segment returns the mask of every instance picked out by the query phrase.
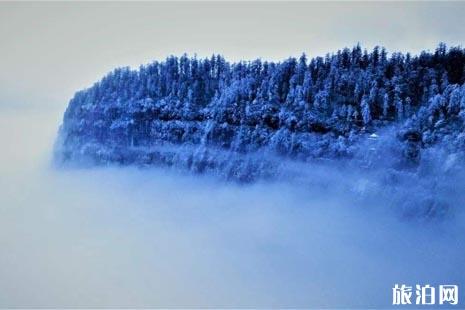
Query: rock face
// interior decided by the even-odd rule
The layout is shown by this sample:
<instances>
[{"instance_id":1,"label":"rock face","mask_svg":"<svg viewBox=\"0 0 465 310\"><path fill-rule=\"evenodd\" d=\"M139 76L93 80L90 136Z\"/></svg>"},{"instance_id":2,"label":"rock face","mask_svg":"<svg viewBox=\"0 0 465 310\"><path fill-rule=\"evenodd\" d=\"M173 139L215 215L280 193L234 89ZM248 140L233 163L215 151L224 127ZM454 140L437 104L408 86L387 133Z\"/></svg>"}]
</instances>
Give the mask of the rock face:
<instances>
[{"instance_id":1,"label":"rock face","mask_svg":"<svg viewBox=\"0 0 465 310\"><path fill-rule=\"evenodd\" d=\"M381 154L389 149L392 167L416 168L420 165L423 150L439 145L446 145L448 154L460 152L465 145L464 125L465 113L465 51L460 48L447 49L442 43L434 53L422 53L416 57L395 53L389 58L384 49L376 48L370 53L357 46L352 49L344 49L331 56L309 60L304 55L298 59L290 58L280 63L264 62L260 60L230 64L220 56L203 59L171 56L164 61L141 66L139 70L117 69L89 88L76 93L66 110L56 145L56 159L59 163L90 164L154 165L171 166L203 173L208 172L228 178L247 182L260 178L274 177L288 173L283 167L288 160L303 163L324 159L356 159L361 166L369 167L377 164ZM372 142L380 138L374 132L385 132L382 145Z\"/></svg>"}]
</instances>

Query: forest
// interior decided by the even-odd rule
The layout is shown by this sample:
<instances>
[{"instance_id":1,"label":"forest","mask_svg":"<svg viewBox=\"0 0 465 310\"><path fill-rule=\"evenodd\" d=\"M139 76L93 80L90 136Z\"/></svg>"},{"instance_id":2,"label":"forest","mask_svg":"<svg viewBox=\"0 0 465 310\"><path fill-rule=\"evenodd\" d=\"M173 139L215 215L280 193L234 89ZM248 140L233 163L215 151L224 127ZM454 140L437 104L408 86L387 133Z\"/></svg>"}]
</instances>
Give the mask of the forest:
<instances>
[{"instance_id":1,"label":"forest","mask_svg":"<svg viewBox=\"0 0 465 310\"><path fill-rule=\"evenodd\" d=\"M424 51L417 55L396 52L389 55L384 48L376 47L369 52L359 45L309 60L305 54L279 62L272 62L259 59L230 63L218 54L208 58L170 56L164 61L155 61L134 70L127 67L116 69L89 88L77 92L68 105L56 145L56 160L61 163L124 164L175 166L198 172L212 171L229 179L252 181L261 177L273 177L278 174L283 158L302 163L322 160L357 159L360 166L369 167L381 160L389 149L392 166L398 169L415 169L420 165L423 155L428 149L437 148L458 160L465 149L465 50L460 47L447 47L441 42L433 52Z\"/></svg>"}]
</instances>

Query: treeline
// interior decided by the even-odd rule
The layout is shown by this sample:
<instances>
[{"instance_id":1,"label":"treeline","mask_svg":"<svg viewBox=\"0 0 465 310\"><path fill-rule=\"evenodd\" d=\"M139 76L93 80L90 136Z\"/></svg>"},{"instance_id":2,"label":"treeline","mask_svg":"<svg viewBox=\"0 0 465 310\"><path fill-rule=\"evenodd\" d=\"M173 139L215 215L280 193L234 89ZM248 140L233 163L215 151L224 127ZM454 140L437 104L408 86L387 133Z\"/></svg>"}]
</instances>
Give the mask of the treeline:
<instances>
[{"instance_id":1,"label":"treeline","mask_svg":"<svg viewBox=\"0 0 465 310\"><path fill-rule=\"evenodd\" d=\"M65 114L63 130L65 138L76 144L92 141L134 146L154 143L161 140L178 143L201 143L202 137L194 132L199 130L208 135L207 121L214 130L207 138L226 148L231 148L232 140L239 130L255 137L251 142L242 137L243 143L256 144L256 149L275 141L272 134L279 131L279 138L296 133L330 134L340 142L355 132L375 130L379 126L394 122L405 123L407 133L403 138L429 145L463 128L465 116L465 50L460 47L448 48L441 43L434 52L423 52L418 55L395 53L388 55L384 48L375 47L370 53L358 45L351 49L346 48L334 54L309 59L304 55L277 63L260 60L246 62L230 63L218 55L203 59L171 56L161 62L156 61L132 71L128 68L116 69L91 87L77 93L71 101ZM296 139L286 152L301 149L307 138Z\"/></svg>"}]
</instances>

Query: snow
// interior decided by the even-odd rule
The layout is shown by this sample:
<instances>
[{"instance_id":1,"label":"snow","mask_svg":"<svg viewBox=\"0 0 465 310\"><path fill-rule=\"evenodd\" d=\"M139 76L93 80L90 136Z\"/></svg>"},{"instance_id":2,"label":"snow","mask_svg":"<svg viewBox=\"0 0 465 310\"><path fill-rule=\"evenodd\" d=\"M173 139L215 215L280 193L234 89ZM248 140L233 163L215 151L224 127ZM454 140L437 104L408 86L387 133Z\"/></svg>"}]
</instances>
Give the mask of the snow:
<instances>
[{"instance_id":1,"label":"snow","mask_svg":"<svg viewBox=\"0 0 465 310\"><path fill-rule=\"evenodd\" d=\"M426 52L419 56L407 57L398 53L388 57L383 49L364 54L358 45L353 50L345 49L324 59L291 58L279 63L256 60L252 62L229 63L220 56L204 59L170 56L163 62L156 62L142 67L137 71L126 68L117 69L90 88L76 93L69 103L57 141L55 159L58 164L79 163L163 166L215 175L221 178L245 182L302 174L289 167L294 163L305 165L317 161L345 162L354 169L378 169L385 172L391 169L400 173L413 173L419 178L419 171L431 163L447 162L447 172L463 163L464 139L457 138L465 129L465 77L464 70L450 70L449 61L453 58L457 66L465 66L465 51L460 48L451 48L442 56ZM444 160L449 154L458 154L456 160Z\"/></svg>"}]
</instances>

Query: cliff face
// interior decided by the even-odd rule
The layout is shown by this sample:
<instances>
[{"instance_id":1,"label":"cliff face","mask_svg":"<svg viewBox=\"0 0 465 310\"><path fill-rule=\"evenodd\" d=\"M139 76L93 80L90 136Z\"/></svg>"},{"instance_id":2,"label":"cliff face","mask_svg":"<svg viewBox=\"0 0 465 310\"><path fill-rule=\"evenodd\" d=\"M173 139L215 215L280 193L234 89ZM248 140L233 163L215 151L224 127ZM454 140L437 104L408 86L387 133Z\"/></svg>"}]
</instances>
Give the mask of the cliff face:
<instances>
[{"instance_id":1,"label":"cliff face","mask_svg":"<svg viewBox=\"0 0 465 310\"><path fill-rule=\"evenodd\" d=\"M266 126L235 125L213 119L199 120L167 119L154 118L142 121L143 125L133 120L129 120L118 123L106 120L104 114L95 122L79 117L74 120L65 121L60 133L62 141L58 150L60 160L66 162L79 162L99 164L114 163L120 164L157 165L174 166L202 173L210 171L217 175L242 181L251 181L259 177L272 177L279 172L277 168L282 157L305 161L324 156L334 158L338 156L348 156L349 139L335 134L323 134L311 132L298 132L283 128L274 129Z\"/></svg>"}]
</instances>

